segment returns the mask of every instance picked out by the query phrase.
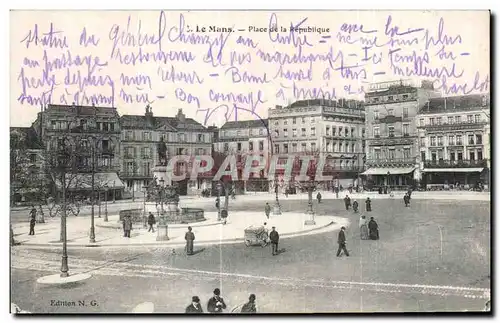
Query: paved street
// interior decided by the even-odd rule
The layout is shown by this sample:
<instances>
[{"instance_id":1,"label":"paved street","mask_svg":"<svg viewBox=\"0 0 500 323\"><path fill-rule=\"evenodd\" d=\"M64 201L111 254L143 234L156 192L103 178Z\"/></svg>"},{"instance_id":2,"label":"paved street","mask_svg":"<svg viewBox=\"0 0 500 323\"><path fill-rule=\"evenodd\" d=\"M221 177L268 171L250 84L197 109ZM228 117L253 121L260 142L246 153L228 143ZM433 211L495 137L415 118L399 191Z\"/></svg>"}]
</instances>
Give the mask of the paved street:
<instances>
[{"instance_id":1,"label":"paved street","mask_svg":"<svg viewBox=\"0 0 500 323\"><path fill-rule=\"evenodd\" d=\"M351 257L335 258L337 231L282 239L280 243L281 254L272 258L270 248L246 247L241 243L216 246L195 247L196 255L189 257L185 256L182 247L172 248L149 247L135 248L104 248L69 249L69 263L71 273L89 271L93 277L79 285L64 288L38 285L35 278L58 272L60 265L60 249L28 249L23 246L12 248L12 301L27 311L74 312L129 312L141 302L152 302L155 306L154 312L182 312L189 303L192 295L200 296L204 309L214 287L220 287L230 309L246 301L249 293L257 294L258 309L263 312L396 311L482 310L490 287L490 203L481 201L413 200L410 208L405 208L401 199L374 200L371 215L379 222L381 240L377 241L360 241L358 227L358 215L345 211L341 200L329 200L315 206L319 215L332 214L348 218L351 223L346 234ZM71 307L49 306L51 300L86 301L96 300L99 306ZM304 201L283 199L283 211L295 211L306 208ZM261 208L261 202L241 200L233 205L235 210Z\"/></svg>"}]
</instances>

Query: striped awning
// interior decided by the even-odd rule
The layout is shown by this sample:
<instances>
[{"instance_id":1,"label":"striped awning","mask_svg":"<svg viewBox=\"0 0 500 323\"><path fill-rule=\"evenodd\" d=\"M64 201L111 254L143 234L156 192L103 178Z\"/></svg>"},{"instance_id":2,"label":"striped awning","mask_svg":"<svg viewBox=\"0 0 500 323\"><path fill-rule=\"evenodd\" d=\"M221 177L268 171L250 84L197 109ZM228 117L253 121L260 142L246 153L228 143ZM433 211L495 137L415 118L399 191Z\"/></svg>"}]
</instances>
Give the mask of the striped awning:
<instances>
[{"instance_id":1,"label":"striped awning","mask_svg":"<svg viewBox=\"0 0 500 323\"><path fill-rule=\"evenodd\" d=\"M415 170L415 167L395 167L391 168L383 167L380 168L374 167L368 169L360 175L388 175L388 173L392 175L395 174L406 174L410 173Z\"/></svg>"}]
</instances>

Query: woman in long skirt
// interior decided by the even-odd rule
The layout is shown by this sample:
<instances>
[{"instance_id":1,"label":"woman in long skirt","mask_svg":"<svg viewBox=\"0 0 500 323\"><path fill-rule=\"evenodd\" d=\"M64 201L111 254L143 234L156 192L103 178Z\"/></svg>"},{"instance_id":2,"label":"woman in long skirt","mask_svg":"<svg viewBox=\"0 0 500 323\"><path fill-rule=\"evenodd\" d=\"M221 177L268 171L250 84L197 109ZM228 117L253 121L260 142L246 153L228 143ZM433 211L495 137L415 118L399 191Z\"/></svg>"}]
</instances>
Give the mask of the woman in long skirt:
<instances>
[{"instance_id":1,"label":"woman in long skirt","mask_svg":"<svg viewBox=\"0 0 500 323\"><path fill-rule=\"evenodd\" d=\"M367 223L366 218L363 214L360 219L360 232L361 240L368 240L369 238L369 232Z\"/></svg>"}]
</instances>

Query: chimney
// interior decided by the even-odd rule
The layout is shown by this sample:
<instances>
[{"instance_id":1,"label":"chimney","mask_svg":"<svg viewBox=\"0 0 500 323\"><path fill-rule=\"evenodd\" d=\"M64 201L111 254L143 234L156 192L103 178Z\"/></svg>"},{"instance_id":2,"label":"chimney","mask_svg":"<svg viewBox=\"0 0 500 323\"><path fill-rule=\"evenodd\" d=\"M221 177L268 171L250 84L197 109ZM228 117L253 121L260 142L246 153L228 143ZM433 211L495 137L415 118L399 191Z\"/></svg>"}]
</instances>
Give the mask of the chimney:
<instances>
[{"instance_id":1,"label":"chimney","mask_svg":"<svg viewBox=\"0 0 500 323\"><path fill-rule=\"evenodd\" d=\"M179 122L184 123L185 121L185 116L182 111L182 109L180 109L179 108L178 113L176 117L179 121Z\"/></svg>"},{"instance_id":2,"label":"chimney","mask_svg":"<svg viewBox=\"0 0 500 323\"><path fill-rule=\"evenodd\" d=\"M145 109L145 113L146 121L152 126L154 126L154 119L152 111L152 107L148 104Z\"/></svg>"}]
</instances>

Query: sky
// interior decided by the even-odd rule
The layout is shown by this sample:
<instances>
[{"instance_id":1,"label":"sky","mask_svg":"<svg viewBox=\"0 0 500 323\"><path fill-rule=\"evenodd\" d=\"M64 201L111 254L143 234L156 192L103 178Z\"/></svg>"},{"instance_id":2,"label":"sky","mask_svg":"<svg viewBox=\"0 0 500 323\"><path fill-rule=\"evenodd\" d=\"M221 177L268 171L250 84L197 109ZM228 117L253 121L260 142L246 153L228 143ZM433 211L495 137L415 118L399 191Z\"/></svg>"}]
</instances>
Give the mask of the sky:
<instances>
[{"instance_id":1,"label":"sky","mask_svg":"<svg viewBox=\"0 0 500 323\"><path fill-rule=\"evenodd\" d=\"M120 114L144 114L146 104L150 104L156 116L174 116L180 108L188 116L207 126L214 124L220 126L227 121L266 118L268 109L278 105L286 105L300 99L323 98L327 99L344 98L361 99L371 83L408 79L416 83L423 79L432 80L443 95L462 95L489 91L490 56L489 11L199 11L11 11L10 48L10 126L30 126L42 104L69 104L115 106Z\"/></svg>"}]
</instances>

